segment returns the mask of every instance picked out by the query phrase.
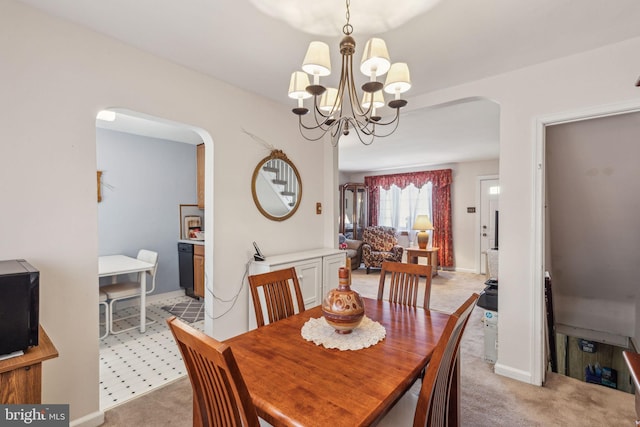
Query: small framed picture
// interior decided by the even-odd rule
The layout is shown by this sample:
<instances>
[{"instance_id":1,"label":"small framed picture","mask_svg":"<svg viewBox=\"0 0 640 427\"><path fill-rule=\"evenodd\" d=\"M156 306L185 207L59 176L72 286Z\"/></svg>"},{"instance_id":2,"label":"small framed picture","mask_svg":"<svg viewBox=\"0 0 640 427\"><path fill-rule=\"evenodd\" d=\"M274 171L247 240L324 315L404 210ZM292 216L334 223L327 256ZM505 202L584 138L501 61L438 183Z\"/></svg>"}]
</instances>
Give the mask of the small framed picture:
<instances>
[{"instance_id":1,"label":"small framed picture","mask_svg":"<svg viewBox=\"0 0 640 427\"><path fill-rule=\"evenodd\" d=\"M196 238L196 232L202 231L202 220L200 216L185 216L184 221L183 232L184 234L183 239L192 239Z\"/></svg>"}]
</instances>

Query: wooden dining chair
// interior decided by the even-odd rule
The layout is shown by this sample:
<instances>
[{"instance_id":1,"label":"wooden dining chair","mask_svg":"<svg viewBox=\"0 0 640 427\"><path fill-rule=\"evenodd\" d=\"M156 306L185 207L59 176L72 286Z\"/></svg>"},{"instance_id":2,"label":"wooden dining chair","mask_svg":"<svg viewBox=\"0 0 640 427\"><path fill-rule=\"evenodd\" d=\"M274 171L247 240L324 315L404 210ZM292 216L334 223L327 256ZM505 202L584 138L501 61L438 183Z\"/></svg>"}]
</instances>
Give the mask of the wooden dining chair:
<instances>
[{"instance_id":1,"label":"wooden dining chair","mask_svg":"<svg viewBox=\"0 0 640 427\"><path fill-rule=\"evenodd\" d=\"M398 426L431 427L458 426L460 422L458 412L459 406L459 351L461 339L465 328L479 295L474 293L450 316L427 367L425 376L420 389L419 394L409 391L401 398L379 423L378 427L394 427ZM453 396L455 403L449 400Z\"/></svg>"},{"instance_id":2,"label":"wooden dining chair","mask_svg":"<svg viewBox=\"0 0 640 427\"><path fill-rule=\"evenodd\" d=\"M392 262L384 262L381 269L377 300L383 300L385 285L388 276L389 280L389 295L388 300L392 302L416 307L419 289L422 283L424 290L423 308L429 309L430 296L431 292L431 278L432 266L426 265Z\"/></svg>"},{"instance_id":3,"label":"wooden dining chair","mask_svg":"<svg viewBox=\"0 0 640 427\"><path fill-rule=\"evenodd\" d=\"M270 425L258 418L255 407L232 352L231 348L226 344L220 342L188 325L174 316L166 320L179 348L191 382L193 393L193 426L236 426L253 427Z\"/></svg>"},{"instance_id":4,"label":"wooden dining chair","mask_svg":"<svg viewBox=\"0 0 640 427\"><path fill-rule=\"evenodd\" d=\"M272 323L279 320L289 317L297 312L304 312L305 308L302 294L296 272L294 267L285 269L249 276L249 281L254 308L256 315L257 326L261 327L265 325L265 311L268 318L268 323ZM297 307L294 307L293 294L295 294ZM263 312L263 302L265 310Z\"/></svg>"}]
</instances>

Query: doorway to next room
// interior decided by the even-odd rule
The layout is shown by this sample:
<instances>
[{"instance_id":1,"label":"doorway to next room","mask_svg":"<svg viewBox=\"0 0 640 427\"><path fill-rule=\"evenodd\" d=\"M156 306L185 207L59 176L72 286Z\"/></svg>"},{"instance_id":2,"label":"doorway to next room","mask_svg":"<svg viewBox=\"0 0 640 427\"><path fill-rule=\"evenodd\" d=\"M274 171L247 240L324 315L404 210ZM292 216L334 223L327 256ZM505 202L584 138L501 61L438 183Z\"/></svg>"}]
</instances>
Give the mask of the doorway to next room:
<instances>
[{"instance_id":1,"label":"doorway to next room","mask_svg":"<svg viewBox=\"0 0 640 427\"><path fill-rule=\"evenodd\" d=\"M638 302L637 270L640 241L637 213L640 206L640 169L636 166L640 148L637 143L640 132L640 113L632 112L546 126L545 151L545 257L544 261L551 287L554 323L550 333L556 337L550 348L556 350L551 365L558 372L573 378L632 393L629 370L621 355L624 350L635 351L634 342L640 335L635 319L639 312Z\"/></svg>"},{"instance_id":2,"label":"doorway to next room","mask_svg":"<svg viewBox=\"0 0 640 427\"><path fill-rule=\"evenodd\" d=\"M108 120L96 120L96 148L101 198L98 204L98 232L99 256L119 254L135 258L141 248L158 253L158 260L154 292L146 296L145 308L147 320L146 332L141 333L139 327L140 299L136 298L117 302L113 318L128 318L112 323L115 332L132 326L130 331L112 334L100 339L100 408L104 411L186 375L181 355L164 320L172 314L166 310L174 305L196 300L185 295L185 290L180 285L178 243L183 237L183 206L194 206L189 215L201 215L201 227L205 222L205 211L197 207L197 145L204 143L194 128L141 114L123 110L115 110ZM101 309L100 336L105 334L106 320ZM119 275L117 281L137 280L136 276ZM192 324L200 330L204 330L204 320L197 320ZM101 278L101 284L111 283L111 278Z\"/></svg>"}]
</instances>

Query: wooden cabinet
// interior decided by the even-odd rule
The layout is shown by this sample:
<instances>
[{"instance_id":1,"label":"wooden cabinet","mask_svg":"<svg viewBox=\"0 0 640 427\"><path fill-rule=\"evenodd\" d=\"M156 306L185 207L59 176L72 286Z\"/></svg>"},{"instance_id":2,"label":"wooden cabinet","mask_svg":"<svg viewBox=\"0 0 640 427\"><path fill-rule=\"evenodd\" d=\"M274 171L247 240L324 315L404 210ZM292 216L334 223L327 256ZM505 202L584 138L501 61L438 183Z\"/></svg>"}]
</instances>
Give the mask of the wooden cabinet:
<instances>
[{"instance_id":1,"label":"wooden cabinet","mask_svg":"<svg viewBox=\"0 0 640 427\"><path fill-rule=\"evenodd\" d=\"M204 209L205 201L205 145L200 143L197 147L196 155L197 167L197 204L200 209Z\"/></svg>"},{"instance_id":2,"label":"wooden cabinet","mask_svg":"<svg viewBox=\"0 0 640 427\"><path fill-rule=\"evenodd\" d=\"M320 303L331 289L337 288L339 280L338 276L339 268L345 266L346 262L346 251L342 251L333 255L328 255L323 257L322 267L323 269L322 293L320 297Z\"/></svg>"},{"instance_id":3,"label":"wooden cabinet","mask_svg":"<svg viewBox=\"0 0 640 427\"><path fill-rule=\"evenodd\" d=\"M337 249L322 248L322 249L311 250L273 256L267 256L264 261L252 261L250 268L250 274L258 274L294 267L297 275L306 309L320 305L327 290L338 287L338 268L345 265L345 252ZM256 329L255 312L250 292L248 296L249 304L249 329Z\"/></svg>"},{"instance_id":4,"label":"wooden cabinet","mask_svg":"<svg viewBox=\"0 0 640 427\"><path fill-rule=\"evenodd\" d=\"M339 231L349 239L362 240L362 235L364 228L368 226L368 216L369 212L368 205L368 188L364 184L358 183L350 183L340 186L340 206Z\"/></svg>"},{"instance_id":5,"label":"wooden cabinet","mask_svg":"<svg viewBox=\"0 0 640 427\"><path fill-rule=\"evenodd\" d=\"M193 276L194 286L194 295L204 298L205 276L205 266L204 249L204 245L194 245L193 252L193 266L194 272Z\"/></svg>"},{"instance_id":6,"label":"wooden cabinet","mask_svg":"<svg viewBox=\"0 0 640 427\"><path fill-rule=\"evenodd\" d=\"M26 350L24 355L15 357L0 361L0 404L41 404L41 367L42 361L57 357L58 353L55 347L47 335L42 327L39 328L39 345Z\"/></svg>"}]
</instances>

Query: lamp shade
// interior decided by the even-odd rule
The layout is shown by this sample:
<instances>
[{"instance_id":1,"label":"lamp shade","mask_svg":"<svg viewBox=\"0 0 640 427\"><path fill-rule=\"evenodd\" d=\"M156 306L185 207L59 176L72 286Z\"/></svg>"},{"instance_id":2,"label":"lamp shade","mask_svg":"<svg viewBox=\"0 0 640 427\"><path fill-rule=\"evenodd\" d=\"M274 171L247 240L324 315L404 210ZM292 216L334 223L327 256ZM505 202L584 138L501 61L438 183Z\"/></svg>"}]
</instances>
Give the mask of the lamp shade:
<instances>
[{"instance_id":1,"label":"lamp shade","mask_svg":"<svg viewBox=\"0 0 640 427\"><path fill-rule=\"evenodd\" d=\"M373 93L364 92L362 102L362 108L368 109L371 103L371 99L373 95L373 108L379 108L384 106L384 96L381 90L379 90Z\"/></svg>"},{"instance_id":2,"label":"lamp shade","mask_svg":"<svg viewBox=\"0 0 640 427\"><path fill-rule=\"evenodd\" d=\"M333 114L339 111L341 107L341 104L338 98L338 92L336 88L328 88L322 95L320 101L319 109L325 112Z\"/></svg>"},{"instance_id":3,"label":"lamp shade","mask_svg":"<svg viewBox=\"0 0 640 427\"><path fill-rule=\"evenodd\" d=\"M412 228L414 230L418 230L422 231L429 230L433 230L433 226L428 216L429 215L417 215Z\"/></svg>"},{"instance_id":4,"label":"lamp shade","mask_svg":"<svg viewBox=\"0 0 640 427\"><path fill-rule=\"evenodd\" d=\"M361 63L361 71L364 75L369 76L373 74L377 76L383 75L389 71L391 65L386 44L383 39L377 38L373 38L368 40L365 46Z\"/></svg>"},{"instance_id":5,"label":"lamp shade","mask_svg":"<svg viewBox=\"0 0 640 427\"><path fill-rule=\"evenodd\" d=\"M407 91L411 88L411 83L409 69L406 63L393 63L390 69L386 79L384 88L385 92L392 94L399 93L403 93Z\"/></svg>"},{"instance_id":6,"label":"lamp shade","mask_svg":"<svg viewBox=\"0 0 640 427\"><path fill-rule=\"evenodd\" d=\"M308 49L303 62L302 69L308 74L320 76L327 76L331 74L330 56L329 47L326 43L318 41L312 41L309 45Z\"/></svg>"},{"instance_id":7,"label":"lamp shade","mask_svg":"<svg viewBox=\"0 0 640 427\"><path fill-rule=\"evenodd\" d=\"M306 87L309 86L309 79L307 74L301 71L294 71L291 76L288 94L289 97L295 99L306 99L312 96L309 92L306 91Z\"/></svg>"}]
</instances>

